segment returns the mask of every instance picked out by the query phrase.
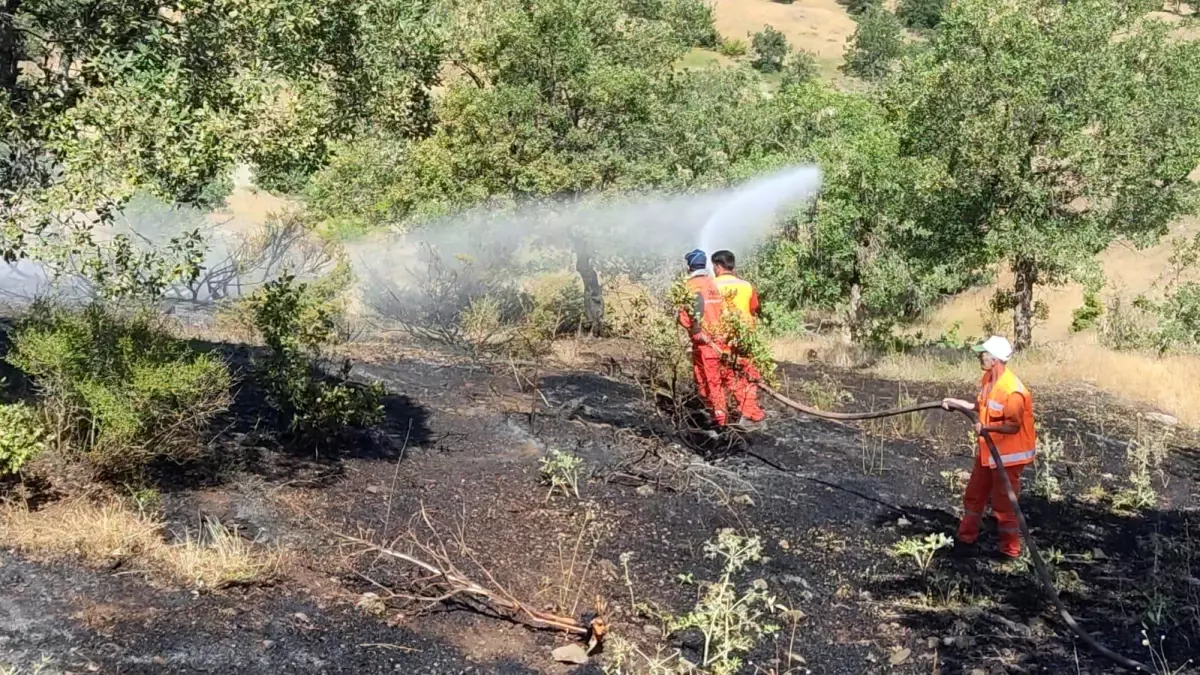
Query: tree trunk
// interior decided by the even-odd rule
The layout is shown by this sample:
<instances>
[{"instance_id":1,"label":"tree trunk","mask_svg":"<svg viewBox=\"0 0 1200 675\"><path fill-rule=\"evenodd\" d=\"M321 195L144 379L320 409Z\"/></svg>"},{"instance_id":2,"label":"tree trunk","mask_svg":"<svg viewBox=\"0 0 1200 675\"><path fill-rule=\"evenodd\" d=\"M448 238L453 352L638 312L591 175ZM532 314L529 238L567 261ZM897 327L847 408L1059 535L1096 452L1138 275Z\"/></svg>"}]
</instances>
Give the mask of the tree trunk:
<instances>
[{"instance_id":1,"label":"tree trunk","mask_svg":"<svg viewBox=\"0 0 1200 675\"><path fill-rule=\"evenodd\" d=\"M602 335L604 311L603 291L596 271L593 264L591 246L581 237L574 237L573 241L576 257L576 267L584 286L584 313L587 320L590 335L597 336Z\"/></svg>"},{"instance_id":2,"label":"tree trunk","mask_svg":"<svg viewBox=\"0 0 1200 675\"><path fill-rule=\"evenodd\" d=\"M18 66L23 50L23 42L21 34L15 24L15 15L23 0L6 0L0 10L0 90L11 92L15 89L18 72Z\"/></svg>"},{"instance_id":3,"label":"tree trunk","mask_svg":"<svg viewBox=\"0 0 1200 675\"><path fill-rule=\"evenodd\" d=\"M1025 349L1031 345L1035 306L1033 297L1034 287L1037 281L1037 269L1033 257L1023 256L1016 259L1012 264L1012 269L1015 275L1014 286L1014 348L1018 350Z\"/></svg>"}]
</instances>

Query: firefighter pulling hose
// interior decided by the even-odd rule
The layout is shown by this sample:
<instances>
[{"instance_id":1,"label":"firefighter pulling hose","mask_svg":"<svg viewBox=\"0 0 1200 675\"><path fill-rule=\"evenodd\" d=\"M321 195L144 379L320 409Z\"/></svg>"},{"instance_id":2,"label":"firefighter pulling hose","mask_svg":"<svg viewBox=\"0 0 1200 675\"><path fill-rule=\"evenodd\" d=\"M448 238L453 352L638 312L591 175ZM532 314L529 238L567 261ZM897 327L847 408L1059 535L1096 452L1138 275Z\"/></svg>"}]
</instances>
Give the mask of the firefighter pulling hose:
<instances>
[{"instance_id":1,"label":"firefighter pulling hose","mask_svg":"<svg viewBox=\"0 0 1200 675\"><path fill-rule=\"evenodd\" d=\"M958 530L958 545L973 545L977 539L981 518L989 499L998 522L1001 554L1011 559L1020 555L1021 537L1026 542L1039 579L1063 621L1090 648L1124 668L1136 672L1153 672L1147 666L1117 653L1102 644L1080 626L1064 606L1019 505L1020 473L1035 458L1036 443L1031 394L1006 365L1014 352L1006 339L994 336L975 348L984 373L975 403L951 398L862 414L826 412L798 403L766 385L747 359L732 354L716 329L726 302L752 322L756 317L757 295L750 284L733 276L733 255L725 250L712 256L718 279L707 276L705 252L696 250L686 256L689 271L688 286L692 293L692 306L680 309L679 320L692 338L694 374L698 391L710 410L714 426L722 429L727 423L726 388L733 389L742 419L756 423L763 415L755 397L745 391L757 388L792 410L823 419L849 421L877 419L938 408L963 414L974 424L978 445L973 471L964 496L964 514Z\"/></svg>"}]
</instances>

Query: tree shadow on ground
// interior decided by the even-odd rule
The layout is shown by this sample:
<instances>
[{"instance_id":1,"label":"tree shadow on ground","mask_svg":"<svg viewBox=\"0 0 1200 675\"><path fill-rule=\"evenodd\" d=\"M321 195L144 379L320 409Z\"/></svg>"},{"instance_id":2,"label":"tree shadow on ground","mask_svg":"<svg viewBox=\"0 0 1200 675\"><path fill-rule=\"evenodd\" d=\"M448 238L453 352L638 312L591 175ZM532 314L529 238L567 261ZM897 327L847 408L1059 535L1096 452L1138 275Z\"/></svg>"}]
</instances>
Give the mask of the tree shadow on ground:
<instances>
[{"instance_id":1,"label":"tree shadow on ground","mask_svg":"<svg viewBox=\"0 0 1200 675\"><path fill-rule=\"evenodd\" d=\"M1143 643L1143 629L1171 665L1200 660L1200 541L1200 515L1184 509L1148 510L1136 515L1123 515L1104 505L1068 500L1050 502L1040 497L1027 496L1020 501L1068 611L1102 643L1128 657L1149 663L1149 651ZM943 666L975 667L995 656L997 645L1011 649L1022 668L1041 667L1056 672L1076 671L1076 654L1111 673L1116 667L1078 642L1058 617L1030 561L1011 563L998 560L994 519L988 518L976 547L938 551L928 572L907 565L908 574L876 579L867 588L878 601L895 606L903 624L923 635L944 641L938 656ZM958 519L946 511L910 509L927 516L902 529L903 536L921 537L938 531L953 536Z\"/></svg>"}]
</instances>

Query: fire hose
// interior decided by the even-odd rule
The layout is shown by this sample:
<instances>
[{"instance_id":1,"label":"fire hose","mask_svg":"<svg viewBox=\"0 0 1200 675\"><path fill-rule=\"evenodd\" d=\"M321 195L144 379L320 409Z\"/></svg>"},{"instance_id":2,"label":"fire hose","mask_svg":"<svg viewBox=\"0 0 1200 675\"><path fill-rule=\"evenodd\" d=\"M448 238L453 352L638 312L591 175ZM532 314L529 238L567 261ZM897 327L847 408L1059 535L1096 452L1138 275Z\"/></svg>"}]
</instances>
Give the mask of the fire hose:
<instances>
[{"instance_id":1,"label":"fire hose","mask_svg":"<svg viewBox=\"0 0 1200 675\"><path fill-rule=\"evenodd\" d=\"M1005 470L1002 457L986 428L980 434L988 448L1007 496L1017 517L1021 533L1026 544L1038 576L1046 592L1064 622L1088 647L1122 667L1133 672L1153 672L1146 665L1117 653L1099 642L1089 633L1079 625L1064 605L1038 547L1032 535L1011 483ZM804 405L785 396L761 382L755 382L760 389L785 406L812 416L829 420L850 421L877 419L922 411L942 408L942 402L925 402L882 411L858 413L839 413L823 411ZM975 411L958 408L954 408L975 423L979 422Z\"/></svg>"}]
</instances>

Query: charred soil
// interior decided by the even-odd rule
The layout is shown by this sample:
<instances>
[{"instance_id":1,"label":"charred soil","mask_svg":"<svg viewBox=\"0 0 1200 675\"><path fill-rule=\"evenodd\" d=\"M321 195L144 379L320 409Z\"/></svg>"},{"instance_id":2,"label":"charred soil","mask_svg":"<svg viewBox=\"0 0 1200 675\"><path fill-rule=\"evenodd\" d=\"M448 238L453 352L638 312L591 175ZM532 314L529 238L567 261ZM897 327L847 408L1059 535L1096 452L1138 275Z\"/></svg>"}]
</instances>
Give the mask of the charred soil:
<instances>
[{"instance_id":1,"label":"charred soil","mask_svg":"<svg viewBox=\"0 0 1200 675\"><path fill-rule=\"evenodd\" d=\"M586 368L538 368L535 377L519 374L517 365L414 356L380 346L354 365L355 379L384 382L396 398L384 430L328 448L289 451L256 429L253 390L246 389L223 441L225 461L207 471L165 473L159 482L169 532L188 532L207 517L235 527L241 535L287 552L285 569L272 584L199 591L172 586L119 560L103 570L9 551L0 555L0 663L27 668L45 657L63 672L598 673L598 667L554 664L549 652L573 639L553 630L536 630L457 598L430 607L399 601L415 571L385 556L358 552L339 533L382 543L411 536L444 552L467 577L494 583L536 609L574 617L599 609L615 634L644 648L689 651L687 635L669 635L662 617L687 613L696 604L699 582L718 578L720 565L703 555L703 544L724 527L762 538L765 558L747 569L738 582L763 579L779 604L797 610L747 656L743 673L1113 672L1114 668L1075 642L1047 603L1031 567L993 561L994 523L973 552L937 551L926 570L891 551L901 539L954 532L963 478L972 462L966 424L947 413L858 427L806 419L771 405L767 427L703 447L676 433L654 397L632 380ZM1093 390L1036 391L1041 433L1062 442L1061 457L1051 466L1060 493L1049 499L1033 491L1033 469L1026 470L1022 502L1042 549L1049 549L1064 598L1081 623L1113 648L1149 661L1142 634L1176 666L1200 655L1200 594L1193 539L1195 439L1181 428L1171 433ZM890 407L903 397L924 400L970 392L876 380L848 371L789 365L782 369L791 396L832 400L843 411ZM1128 487L1127 453L1132 439L1152 439L1170 450L1151 474L1157 505L1131 514L1114 508L1113 497ZM578 495L544 485L538 460L556 451L579 456ZM369 592L389 602L363 603Z\"/></svg>"}]
</instances>

